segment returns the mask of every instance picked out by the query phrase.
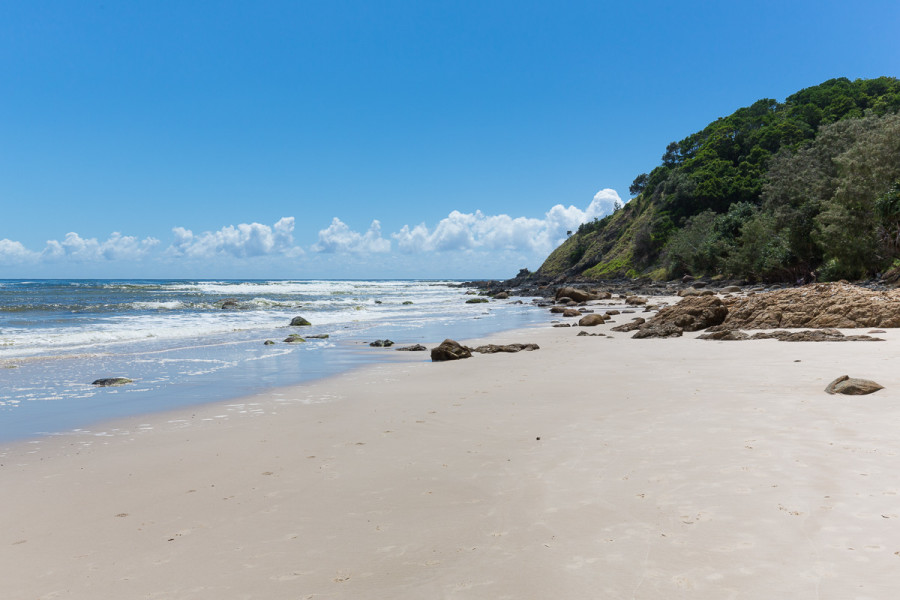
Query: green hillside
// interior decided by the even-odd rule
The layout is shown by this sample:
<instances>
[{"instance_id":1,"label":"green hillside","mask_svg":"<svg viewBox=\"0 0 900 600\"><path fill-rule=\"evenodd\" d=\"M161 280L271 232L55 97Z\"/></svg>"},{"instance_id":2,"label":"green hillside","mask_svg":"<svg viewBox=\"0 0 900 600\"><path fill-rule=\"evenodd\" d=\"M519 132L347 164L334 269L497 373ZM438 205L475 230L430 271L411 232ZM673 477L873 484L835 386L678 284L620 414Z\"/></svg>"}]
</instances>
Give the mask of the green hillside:
<instances>
[{"instance_id":1,"label":"green hillside","mask_svg":"<svg viewBox=\"0 0 900 600\"><path fill-rule=\"evenodd\" d=\"M549 256L538 271L538 276L582 276L595 279L629 276L723 275L758 280L793 280L814 273L819 279L858 278L889 268L900 255L900 87L899 79L884 77L866 80L834 79L793 94L782 103L766 98L713 122L700 131L668 145L657 168L636 177L630 189L633 199L612 215L585 224Z\"/></svg>"}]
</instances>

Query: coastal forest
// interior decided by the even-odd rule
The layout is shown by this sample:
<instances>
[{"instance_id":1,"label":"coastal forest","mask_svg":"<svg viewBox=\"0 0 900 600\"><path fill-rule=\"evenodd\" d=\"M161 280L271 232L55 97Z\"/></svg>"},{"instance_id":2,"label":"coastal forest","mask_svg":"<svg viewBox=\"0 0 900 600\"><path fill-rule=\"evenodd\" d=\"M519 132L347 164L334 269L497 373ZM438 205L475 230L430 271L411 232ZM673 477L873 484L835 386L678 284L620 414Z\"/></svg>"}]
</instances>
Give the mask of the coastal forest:
<instances>
[{"instance_id":1,"label":"coastal forest","mask_svg":"<svg viewBox=\"0 0 900 600\"><path fill-rule=\"evenodd\" d=\"M761 99L666 147L658 166L637 176L630 188L631 200L606 217L585 223L546 259L536 276L599 279L630 277L674 278L684 275L729 277L757 281L820 281L867 278L900 266L900 80L890 77L871 79L833 79L795 93L782 102Z\"/></svg>"}]
</instances>

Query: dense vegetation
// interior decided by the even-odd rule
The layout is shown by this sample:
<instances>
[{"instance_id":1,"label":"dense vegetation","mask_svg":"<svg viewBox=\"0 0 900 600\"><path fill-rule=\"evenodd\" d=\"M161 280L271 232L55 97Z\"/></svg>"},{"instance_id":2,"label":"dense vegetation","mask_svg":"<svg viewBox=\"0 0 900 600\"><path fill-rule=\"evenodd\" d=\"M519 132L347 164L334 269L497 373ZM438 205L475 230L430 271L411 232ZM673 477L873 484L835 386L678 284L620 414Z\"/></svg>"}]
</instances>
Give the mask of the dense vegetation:
<instances>
[{"instance_id":1,"label":"dense vegetation","mask_svg":"<svg viewBox=\"0 0 900 600\"><path fill-rule=\"evenodd\" d=\"M861 278L889 268L900 255L900 97L900 79L883 77L867 80L834 79L791 95L782 103L766 98L709 124L706 128L666 147L660 166L636 177L629 191L635 197L616 213L584 225L546 260L539 275L583 275L588 277L637 276L722 275L753 280L791 280L816 276L820 279Z\"/></svg>"}]
</instances>

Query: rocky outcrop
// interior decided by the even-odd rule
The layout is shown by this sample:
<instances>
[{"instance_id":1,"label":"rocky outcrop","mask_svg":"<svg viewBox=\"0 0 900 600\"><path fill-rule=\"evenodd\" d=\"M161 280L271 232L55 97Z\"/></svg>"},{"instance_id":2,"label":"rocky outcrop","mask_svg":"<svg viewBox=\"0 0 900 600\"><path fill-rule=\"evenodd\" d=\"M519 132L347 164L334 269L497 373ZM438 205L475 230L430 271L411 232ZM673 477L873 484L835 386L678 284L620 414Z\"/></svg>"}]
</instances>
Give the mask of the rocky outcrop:
<instances>
[{"instance_id":1,"label":"rocky outcrop","mask_svg":"<svg viewBox=\"0 0 900 600\"><path fill-rule=\"evenodd\" d=\"M312 324L302 316L296 316L290 321L290 326L309 326Z\"/></svg>"},{"instance_id":2,"label":"rocky outcrop","mask_svg":"<svg viewBox=\"0 0 900 600\"><path fill-rule=\"evenodd\" d=\"M635 339L658 338L679 337L683 335L683 328L669 323L659 323L655 324L651 321L642 325L631 338Z\"/></svg>"},{"instance_id":3,"label":"rocky outcrop","mask_svg":"<svg viewBox=\"0 0 900 600\"><path fill-rule=\"evenodd\" d=\"M431 349L431 358L433 362L437 362L464 359L472 356L471 351L466 347L451 339L445 339L440 345Z\"/></svg>"},{"instance_id":4,"label":"rocky outcrop","mask_svg":"<svg viewBox=\"0 0 900 600\"><path fill-rule=\"evenodd\" d=\"M595 299L594 295L584 290L573 287L562 287L556 291L555 299L566 297L578 302L584 302Z\"/></svg>"},{"instance_id":5,"label":"rocky outcrop","mask_svg":"<svg viewBox=\"0 0 900 600\"><path fill-rule=\"evenodd\" d=\"M825 389L828 394L865 395L873 393L885 388L874 381L863 379L851 378L847 375L843 375L830 383Z\"/></svg>"},{"instance_id":6,"label":"rocky outcrop","mask_svg":"<svg viewBox=\"0 0 900 600\"><path fill-rule=\"evenodd\" d=\"M756 294L735 301L728 309L728 315L722 325L723 329L827 328L900 327L900 290L876 291L841 282L825 284L817 284Z\"/></svg>"},{"instance_id":7,"label":"rocky outcrop","mask_svg":"<svg viewBox=\"0 0 900 600\"><path fill-rule=\"evenodd\" d=\"M725 320L729 313L728 309L720 298L713 296L697 296L685 298L676 304L663 308L649 320L648 324L653 326L666 325L673 325L685 331L697 331L721 324Z\"/></svg>"},{"instance_id":8,"label":"rocky outcrop","mask_svg":"<svg viewBox=\"0 0 900 600\"><path fill-rule=\"evenodd\" d=\"M93 385L100 387L104 387L125 385L133 382L133 380L129 378L123 377L115 377L113 378L104 378L98 379L92 382L92 386Z\"/></svg>"},{"instance_id":9,"label":"rocky outcrop","mask_svg":"<svg viewBox=\"0 0 900 600\"><path fill-rule=\"evenodd\" d=\"M612 332L628 332L636 330L640 328L647 321L643 318L637 317L629 323L610 328Z\"/></svg>"},{"instance_id":10,"label":"rocky outcrop","mask_svg":"<svg viewBox=\"0 0 900 600\"><path fill-rule=\"evenodd\" d=\"M697 339L727 341L773 339L790 342L833 342L856 341L884 341L883 339L866 335L855 335L847 336L835 329L822 329L797 331L793 332L782 330L778 330L770 332L759 332L752 335L736 330L719 329L719 330L699 335Z\"/></svg>"},{"instance_id":11,"label":"rocky outcrop","mask_svg":"<svg viewBox=\"0 0 900 600\"><path fill-rule=\"evenodd\" d=\"M473 352L490 354L500 352L515 353L523 350L530 351L537 350L539 349L539 345L532 343L523 344L513 343L514 344L500 345L491 344L479 346L472 349Z\"/></svg>"}]
</instances>

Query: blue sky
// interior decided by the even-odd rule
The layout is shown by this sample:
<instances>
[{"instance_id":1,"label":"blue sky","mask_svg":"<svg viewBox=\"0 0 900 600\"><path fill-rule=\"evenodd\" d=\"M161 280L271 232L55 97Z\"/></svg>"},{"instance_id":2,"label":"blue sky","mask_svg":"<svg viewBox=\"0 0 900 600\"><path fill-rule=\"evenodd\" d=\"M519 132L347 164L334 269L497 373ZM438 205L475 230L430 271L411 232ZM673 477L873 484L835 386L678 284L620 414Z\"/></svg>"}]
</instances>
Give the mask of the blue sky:
<instances>
[{"instance_id":1,"label":"blue sky","mask_svg":"<svg viewBox=\"0 0 900 600\"><path fill-rule=\"evenodd\" d=\"M665 146L760 98L778 99L833 77L900 76L900 4L895 1L613 2L364 2L36 1L0 3L0 277L334 277L512 277L521 267L536 268L570 228L610 210L617 194L626 202L632 178L657 166Z\"/></svg>"}]
</instances>

